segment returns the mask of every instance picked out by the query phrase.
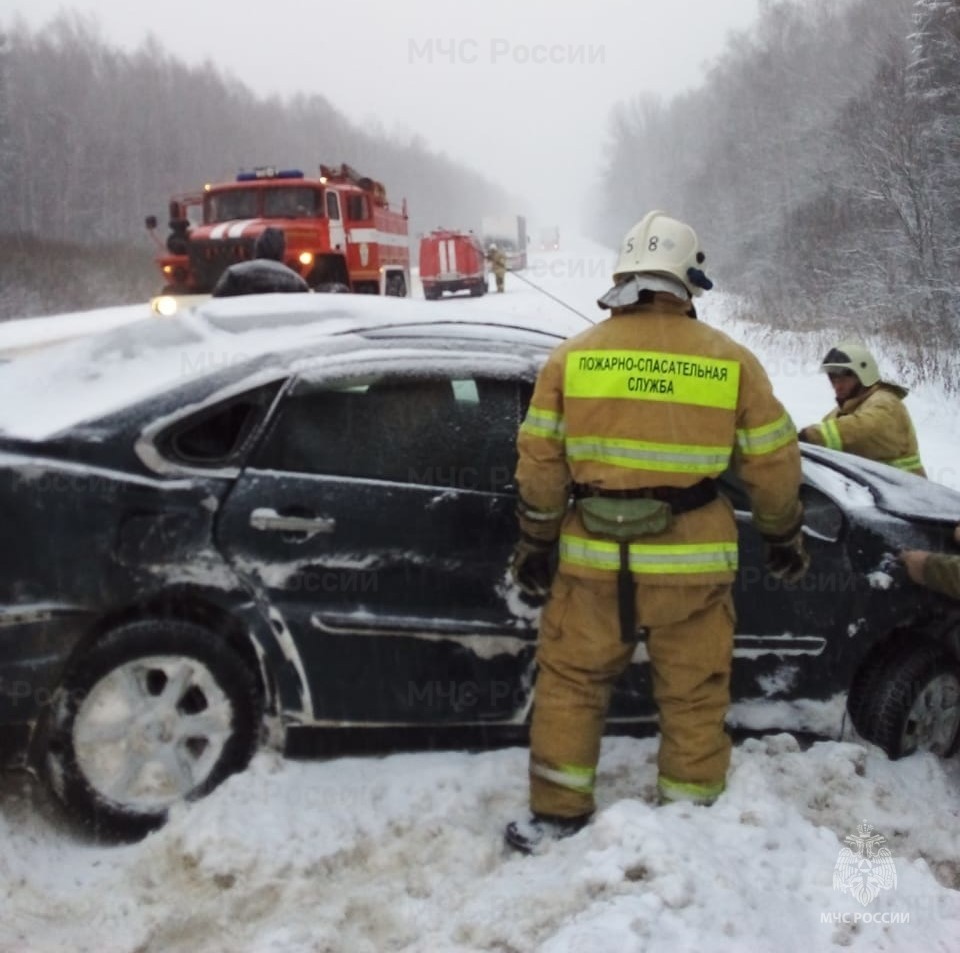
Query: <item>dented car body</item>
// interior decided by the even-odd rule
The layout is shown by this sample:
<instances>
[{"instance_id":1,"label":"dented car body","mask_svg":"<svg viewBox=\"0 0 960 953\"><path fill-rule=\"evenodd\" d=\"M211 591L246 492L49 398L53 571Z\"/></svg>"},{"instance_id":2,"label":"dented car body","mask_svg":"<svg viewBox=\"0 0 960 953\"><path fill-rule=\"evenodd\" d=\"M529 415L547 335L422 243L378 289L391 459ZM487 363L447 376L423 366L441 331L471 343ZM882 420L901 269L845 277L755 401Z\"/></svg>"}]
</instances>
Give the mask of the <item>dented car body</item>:
<instances>
[{"instance_id":1,"label":"dented car body","mask_svg":"<svg viewBox=\"0 0 960 953\"><path fill-rule=\"evenodd\" d=\"M91 825L134 835L158 825L176 800L201 796L246 763L270 723L282 741L296 733L339 729L524 728L531 708L537 612L512 585L506 567L515 536L515 439L539 366L560 338L541 326L518 327L488 311L467 321L447 320L422 302L281 295L207 302L177 319L144 321L18 358L0 369L0 492L7 543L0 549L0 748L6 765L32 765L43 772L64 804ZM753 728L796 728L838 735L846 701L856 728L896 756L918 747L952 750L958 726L957 612L953 604L906 582L893 556L903 546L948 550L952 526L960 520L960 496L921 479L828 451L805 447L803 490L811 571L800 584L788 587L764 575L762 542L751 526L748 501L733 477L723 480L741 527L732 721ZM610 725L653 729L656 717L642 643L612 702ZM920 689L901 713L891 700L906 665ZM30 412L18 413L9 402L14 394Z\"/></svg>"}]
</instances>

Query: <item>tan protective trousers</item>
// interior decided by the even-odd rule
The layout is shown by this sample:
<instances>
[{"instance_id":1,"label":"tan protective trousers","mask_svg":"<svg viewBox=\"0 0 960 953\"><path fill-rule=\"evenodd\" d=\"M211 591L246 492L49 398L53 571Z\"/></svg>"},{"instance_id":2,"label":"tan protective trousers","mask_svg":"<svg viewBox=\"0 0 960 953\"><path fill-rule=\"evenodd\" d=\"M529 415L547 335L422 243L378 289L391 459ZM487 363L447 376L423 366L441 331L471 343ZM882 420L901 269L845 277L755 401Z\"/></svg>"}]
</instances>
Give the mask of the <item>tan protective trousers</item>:
<instances>
[{"instance_id":1,"label":"tan protective trousers","mask_svg":"<svg viewBox=\"0 0 960 953\"><path fill-rule=\"evenodd\" d=\"M537 655L538 669L532 718L530 758L531 808L537 813L571 817L594 812L593 785L605 722L614 683L630 662L636 648L621 641L615 582L557 574L541 619ZM637 578L637 623L648 631L646 646L650 660L654 697L659 713L661 737L658 756L659 788L721 791L729 765L731 744L723 725L729 704L729 686L735 618L729 585L663 587L647 585Z\"/></svg>"}]
</instances>

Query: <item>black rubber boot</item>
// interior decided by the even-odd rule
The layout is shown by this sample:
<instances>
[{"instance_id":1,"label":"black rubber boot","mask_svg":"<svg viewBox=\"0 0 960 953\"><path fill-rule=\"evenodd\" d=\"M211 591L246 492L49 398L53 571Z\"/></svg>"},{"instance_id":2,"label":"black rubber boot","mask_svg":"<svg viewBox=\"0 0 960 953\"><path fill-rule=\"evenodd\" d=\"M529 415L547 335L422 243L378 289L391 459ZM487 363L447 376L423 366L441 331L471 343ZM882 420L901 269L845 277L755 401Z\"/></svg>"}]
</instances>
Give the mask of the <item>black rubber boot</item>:
<instances>
[{"instance_id":1,"label":"black rubber boot","mask_svg":"<svg viewBox=\"0 0 960 953\"><path fill-rule=\"evenodd\" d=\"M526 855L538 853L552 842L577 834L589 822L591 815L582 815L574 817L562 817L535 813L526 821L514 821L507 825L504 836L506 844L513 849Z\"/></svg>"}]
</instances>

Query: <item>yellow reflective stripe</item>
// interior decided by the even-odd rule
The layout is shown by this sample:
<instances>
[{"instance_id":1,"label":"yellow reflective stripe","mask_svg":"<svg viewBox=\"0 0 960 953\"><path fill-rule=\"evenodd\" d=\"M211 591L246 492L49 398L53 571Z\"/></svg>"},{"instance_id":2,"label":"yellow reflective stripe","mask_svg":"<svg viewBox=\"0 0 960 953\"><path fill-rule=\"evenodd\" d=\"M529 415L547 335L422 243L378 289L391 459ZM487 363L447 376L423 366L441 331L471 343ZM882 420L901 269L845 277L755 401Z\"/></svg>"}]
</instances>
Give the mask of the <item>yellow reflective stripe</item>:
<instances>
[{"instance_id":1,"label":"yellow reflective stripe","mask_svg":"<svg viewBox=\"0 0 960 953\"><path fill-rule=\"evenodd\" d=\"M729 464L730 452L729 447L654 443L645 441L595 436L567 438L566 447L568 460L588 460L631 469L683 473L701 473L720 474Z\"/></svg>"},{"instance_id":2,"label":"yellow reflective stripe","mask_svg":"<svg viewBox=\"0 0 960 953\"><path fill-rule=\"evenodd\" d=\"M907 470L920 469L922 466L921 461L918 455L909 455L889 461L890 465L899 468Z\"/></svg>"},{"instance_id":3,"label":"yellow reflective stripe","mask_svg":"<svg viewBox=\"0 0 960 953\"><path fill-rule=\"evenodd\" d=\"M836 421L834 419L830 419L819 425L824 439L824 444L827 448L835 450L842 450L843 444Z\"/></svg>"},{"instance_id":4,"label":"yellow reflective stripe","mask_svg":"<svg viewBox=\"0 0 960 953\"><path fill-rule=\"evenodd\" d=\"M542 511L529 508L525 508L519 514L520 517L535 522L539 521L546 522L552 522L563 516L566 512L565 508L561 509L546 511Z\"/></svg>"},{"instance_id":5,"label":"yellow reflective stripe","mask_svg":"<svg viewBox=\"0 0 960 953\"><path fill-rule=\"evenodd\" d=\"M610 398L673 402L733 410L737 406L740 366L738 362L693 355L627 350L599 350L595 351L571 351L566 359L564 393L569 398L605 399Z\"/></svg>"},{"instance_id":6,"label":"yellow reflective stripe","mask_svg":"<svg viewBox=\"0 0 960 953\"><path fill-rule=\"evenodd\" d=\"M566 511L566 504L559 508L552 510L537 509L519 497L517 507L517 513L520 518L534 520L551 521L563 516Z\"/></svg>"},{"instance_id":7,"label":"yellow reflective stripe","mask_svg":"<svg viewBox=\"0 0 960 953\"><path fill-rule=\"evenodd\" d=\"M769 424L760 427L737 430L737 441L742 452L746 455L760 455L774 452L780 448L793 442L796 437L796 431L792 421L787 414L783 414L780 418Z\"/></svg>"},{"instance_id":8,"label":"yellow reflective stripe","mask_svg":"<svg viewBox=\"0 0 960 953\"><path fill-rule=\"evenodd\" d=\"M710 801L722 794L725 788L725 782L705 783L681 782L660 776L657 783L660 794L667 800L676 801Z\"/></svg>"},{"instance_id":9,"label":"yellow reflective stripe","mask_svg":"<svg viewBox=\"0 0 960 953\"><path fill-rule=\"evenodd\" d=\"M595 775L595 769L571 764L561 765L557 768L552 768L538 761L531 760L530 767L530 772L538 777L568 789L583 793L592 793L594 789Z\"/></svg>"},{"instance_id":10,"label":"yellow reflective stripe","mask_svg":"<svg viewBox=\"0 0 960 953\"><path fill-rule=\"evenodd\" d=\"M556 412L540 409L530 405L524 420L520 428L521 432L556 440L562 439L565 429L563 417Z\"/></svg>"},{"instance_id":11,"label":"yellow reflective stripe","mask_svg":"<svg viewBox=\"0 0 960 953\"><path fill-rule=\"evenodd\" d=\"M641 574L646 573L690 574L735 571L738 563L738 548L736 542L712 542L699 544L659 544L631 543L629 547L629 565L632 572ZM560 558L568 563L601 570L618 571L620 564L619 543L562 534L560 538Z\"/></svg>"}]
</instances>

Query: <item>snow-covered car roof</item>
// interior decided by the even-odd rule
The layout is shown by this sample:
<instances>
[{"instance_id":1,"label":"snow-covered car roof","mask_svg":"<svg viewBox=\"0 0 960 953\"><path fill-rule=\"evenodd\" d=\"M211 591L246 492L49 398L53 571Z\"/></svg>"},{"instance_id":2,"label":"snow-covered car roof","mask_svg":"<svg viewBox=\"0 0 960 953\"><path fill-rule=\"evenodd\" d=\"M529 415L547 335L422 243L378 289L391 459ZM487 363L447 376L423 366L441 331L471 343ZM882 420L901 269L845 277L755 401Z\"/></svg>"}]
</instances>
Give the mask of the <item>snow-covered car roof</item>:
<instances>
[{"instance_id":1,"label":"snow-covered car roof","mask_svg":"<svg viewBox=\"0 0 960 953\"><path fill-rule=\"evenodd\" d=\"M274 294L209 300L172 318L151 317L27 353L0 366L0 434L17 439L40 441L86 421L97 419L192 381L234 367L276 364L331 346L337 337L366 333L385 335L393 329L405 337L462 339L464 343L496 340L545 349L563 338L544 321L520 322L478 302L469 320L446 311L441 303L363 296Z\"/></svg>"}]
</instances>

